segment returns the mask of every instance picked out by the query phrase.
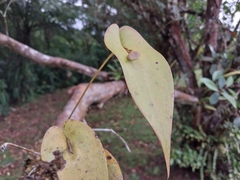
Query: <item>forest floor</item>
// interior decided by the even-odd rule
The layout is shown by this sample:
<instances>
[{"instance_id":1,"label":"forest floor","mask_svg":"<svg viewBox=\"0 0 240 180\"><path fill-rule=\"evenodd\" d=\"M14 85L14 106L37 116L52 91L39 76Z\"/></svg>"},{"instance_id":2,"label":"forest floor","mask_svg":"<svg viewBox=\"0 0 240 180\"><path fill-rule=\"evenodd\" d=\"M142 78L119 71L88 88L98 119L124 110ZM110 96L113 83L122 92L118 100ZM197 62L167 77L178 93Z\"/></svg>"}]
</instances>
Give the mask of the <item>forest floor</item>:
<instances>
[{"instance_id":1,"label":"forest floor","mask_svg":"<svg viewBox=\"0 0 240 180\"><path fill-rule=\"evenodd\" d=\"M114 97L106 103L102 109L91 107L86 118L90 127L95 128L110 128L114 130L126 140L132 151L130 154L117 136L109 132L97 132L104 147L109 150L118 161L122 169L125 180L145 180L166 179L166 169L160 145L150 126L141 114L129 96L122 97ZM6 142L14 143L39 152L41 141L47 129L55 123L58 116L61 112L69 97L66 90L60 90L50 94L40 96L30 103L27 103L21 106L13 107L8 116L0 119L0 145ZM40 162L40 158L32 155L24 151L14 147L8 146L4 153L0 153L0 180L8 180L23 179L34 171L32 171ZM199 180L199 173L194 173L187 169L181 169L177 167L171 167L171 173L170 180ZM56 179L47 177L41 179ZM47 172L42 170L42 173Z\"/></svg>"}]
</instances>

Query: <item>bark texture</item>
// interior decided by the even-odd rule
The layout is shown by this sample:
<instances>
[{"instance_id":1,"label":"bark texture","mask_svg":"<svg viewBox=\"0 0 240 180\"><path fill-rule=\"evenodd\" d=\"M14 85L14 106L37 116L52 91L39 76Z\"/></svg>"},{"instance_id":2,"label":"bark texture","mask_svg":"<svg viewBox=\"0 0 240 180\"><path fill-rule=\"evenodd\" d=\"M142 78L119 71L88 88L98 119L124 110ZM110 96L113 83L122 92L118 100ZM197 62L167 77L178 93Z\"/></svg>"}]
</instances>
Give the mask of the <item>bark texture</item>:
<instances>
[{"instance_id":1,"label":"bark texture","mask_svg":"<svg viewBox=\"0 0 240 180\"><path fill-rule=\"evenodd\" d=\"M89 106L93 104L97 104L98 107L101 108L103 107L104 103L115 95L121 93L125 93L127 89L127 87L124 81L112 81L114 82L99 83L95 83L91 85L84 96L82 100L74 112L71 118L72 119L79 120L83 120L87 112ZM84 84L80 84L76 86L69 88L68 93L72 95L70 99L64 108L63 112L58 117L56 125L61 127L63 124L69 117L71 113L85 89L87 85L85 82Z\"/></svg>"},{"instance_id":2,"label":"bark texture","mask_svg":"<svg viewBox=\"0 0 240 180\"><path fill-rule=\"evenodd\" d=\"M46 55L30 47L15 40L10 37L0 33L0 45L4 46L27 58L31 60L36 63L47 66L57 67L71 70L88 76L93 76L97 70L97 69L72 61L62 58L58 57L54 57ZM107 72L101 71L97 77L97 79L102 80L107 80L109 76Z\"/></svg>"},{"instance_id":3,"label":"bark texture","mask_svg":"<svg viewBox=\"0 0 240 180\"><path fill-rule=\"evenodd\" d=\"M207 48L205 50L205 56L211 56L211 52L209 48L208 49L208 45L210 45L215 49L213 50L217 50L218 46L218 40L219 24L219 20L218 18L221 6L222 0L208 0L207 3L207 7L205 19L205 24L204 41Z\"/></svg>"},{"instance_id":4,"label":"bark texture","mask_svg":"<svg viewBox=\"0 0 240 180\"><path fill-rule=\"evenodd\" d=\"M207 7L205 17L205 30L203 38L204 40L205 45L204 56L211 57L212 57L211 51L209 47L210 46L217 52L219 47L218 44L219 23L219 19L218 18L221 6L222 0L208 0L207 3ZM201 66L202 66L203 70L203 75L206 77L211 77L211 75L209 71L210 65L212 63L208 62L203 62Z\"/></svg>"},{"instance_id":5,"label":"bark texture","mask_svg":"<svg viewBox=\"0 0 240 180\"><path fill-rule=\"evenodd\" d=\"M170 27L171 35L173 35L169 38L169 42L172 47L174 50L173 52L177 58L178 61L184 73L186 73L188 81L187 83L189 86L189 87L193 89L197 87L195 75L193 72L193 67L192 60L190 56L189 51L184 40L182 36L180 22L178 21L174 21L176 22L171 23Z\"/></svg>"},{"instance_id":6,"label":"bark texture","mask_svg":"<svg viewBox=\"0 0 240 180\"><path fill-rule=\"evenodd\" d=\"M174 92L174 97L176 101L183 104L187 104L191 105L195 104L199 102L199 99L196 97L186 93L176 90Z\"/></svg>"}]
</instances>

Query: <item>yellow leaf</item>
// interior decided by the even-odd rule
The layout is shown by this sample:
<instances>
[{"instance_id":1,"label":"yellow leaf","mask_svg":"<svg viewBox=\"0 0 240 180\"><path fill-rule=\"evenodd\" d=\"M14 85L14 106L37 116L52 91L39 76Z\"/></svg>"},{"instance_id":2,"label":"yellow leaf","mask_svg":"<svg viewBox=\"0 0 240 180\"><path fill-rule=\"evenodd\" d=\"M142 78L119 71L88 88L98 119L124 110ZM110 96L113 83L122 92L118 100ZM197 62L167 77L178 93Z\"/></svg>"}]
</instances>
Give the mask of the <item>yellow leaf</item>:
<instances>
[{"instance_id":1,"label":"yellow leaf","mask_svg":"<svg viewBox=\"0 0 240 180\"><path fill-rule=\"evenodd\" d=\"M64 124L62 129L58 127L53 127L49 128L44 137L43 142L41 148L41 154L42 160L50 162L54 159L53 152L59 150L63 157L66 162L65 167L61 170L57 172L59 179L65 180L69 179L73 180L86 179L95 179L104 180L108 179L108 174L107 163L105 154L104 150L100 141L96 136L94 131L87 125L79 121L73 120L67 120Z\"/></svg>"},{"instance_id":2,"label":"yellow leaf","mask_svg":"<svg viewBox=\"0 0 240 180\"><path fill-rule=\"evenodd\" d=\"M56 126L52 126L54 127L50 127L45 134L43 140L41 147L41 158L43 161L47 161L49 162L53 160L54 160L55 156L54 157L53 152L58 150L58 151L62 153L62 154L67 152L67 147L66 138L62 131L62 129ZM55 141L55 144L53 140L57 140L57 144Z\"/></svg>"},{"instance_id":3,"label":"yellow leaf","mask_svg":"<svg viewBox=\"0 0 240 180\"><path fill-rule=\"evenodd\" d=\"M134 100L138 107L150 124L159 139L162 146L166 163L168 176L169 178L170 170L170 155L171 139L172 119L174 100L174 90L172 74L169 66L164 57L150 46L137 31L130 27L125 26L120 29L115 23L107 29L105 36L105 44L112 53L116 55L122 67L128 88ZM129 54L132 52L138 52L140 56L133 61L129 60Z\"/></svg>"},{"instance_id":4,"label":"yellow leaf","mask_svg":"<svg viewBox=\"0 0 240 180\"><path fill-rule=\"evenodd\" d=\"M108 170L109 176L108 175L109 179L110 180L123 180L123 178L121 170L118 163L115 158L114 158L110 152L105 149L105 153L107 161Z\"/></svg>"}]
</instances>

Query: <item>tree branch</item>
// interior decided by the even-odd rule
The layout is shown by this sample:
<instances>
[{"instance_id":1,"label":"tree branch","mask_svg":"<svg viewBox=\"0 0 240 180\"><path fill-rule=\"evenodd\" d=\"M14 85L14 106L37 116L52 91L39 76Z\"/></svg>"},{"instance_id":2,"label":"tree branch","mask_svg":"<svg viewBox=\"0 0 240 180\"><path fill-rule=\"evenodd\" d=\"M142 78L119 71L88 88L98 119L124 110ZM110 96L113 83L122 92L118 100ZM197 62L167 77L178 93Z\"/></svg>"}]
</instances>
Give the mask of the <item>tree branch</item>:
<instances>
[{"instance_id":1,"label":"tree branch","mask_svg":"<svg viewBox=\"0 0 240 180\"><path fill-rule=\"evenodd\" d=\"M174 92L174 97L176 101L181 103L184 104L188 104L190 105L195 104L199 102L199 99L196 97L180 91L176 90Z\"/></svg>"},{"instance_id":2,"label":"tree branch","mask_svg":"<svg viewBox=\"0 0 240 180\"><path fill-rule=\"evenodd\" d=\"M124 93L127 89L125 82L120 80L121 81L115 81L103 83L95 83L91 84L83 98L74 112L71 117L73 117L71 119L79 120L83 120L87 112L89 106L96 103L99 108L102 108L105 102L114 96L120 93ZM80 84L76 86L69 88L68 92L71 96L70 100L69 100L61 114L59 116L56 123L60 128L63 124L68 118L76 104L86 88L88 84L84 83L85 84Z\"/></svg>"},{"instance_id":3,"label":"tree branch","mask_svg":"<svg viewBox=\"0 0 240 180\"><path fill-rule=\"evenodd\" d=\"M58 57L54 57L46 55L30 47L15 40L10 37L0 33L0 45L4 46L29 59L38 64L39 64L47 66L57 67L71 70L89 76L93 76L97 70L97 69L72 61L62 58ZM108 80L109 75L107 72L101 71L97 77L97 79L102 80Z\"/></svg>"},{"instance_id":4,"label":"tree branch","mask_svg":"<svg viewBox=\"0 0 240 180\"><path fill-rule=\"evenodd\" d=\"M193 15L196 15L202 17L204 16L204 12L197 12L193 10L189 9L185 9L187 10L181 10L180 13L185 13Z\"/></svg>"}]
</instances>

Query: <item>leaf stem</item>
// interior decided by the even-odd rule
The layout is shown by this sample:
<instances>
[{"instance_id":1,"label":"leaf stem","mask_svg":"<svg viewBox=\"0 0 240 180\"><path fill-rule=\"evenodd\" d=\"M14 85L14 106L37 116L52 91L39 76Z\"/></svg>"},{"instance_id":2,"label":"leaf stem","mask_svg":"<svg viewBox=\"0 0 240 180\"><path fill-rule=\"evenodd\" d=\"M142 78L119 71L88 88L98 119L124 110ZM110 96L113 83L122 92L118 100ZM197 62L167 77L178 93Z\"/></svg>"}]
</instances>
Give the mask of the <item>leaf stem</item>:
<instances>
[{"instance_id":1,"label":"leaf stem","mask_svg":"<svg viewBox=\"0 0 240 180\"><path fill-rule=\"evenodd\" d=\"M69 119L71 118L74 112L79 104L83 98L83 97L85 94L87 90L94 80L105 65L114 54L112 52L104 61L101 66L100 66L98 70L94 75L88 84L80 98L72 111L69 117L67 118Z\"/></svg>"}]
</instances>

